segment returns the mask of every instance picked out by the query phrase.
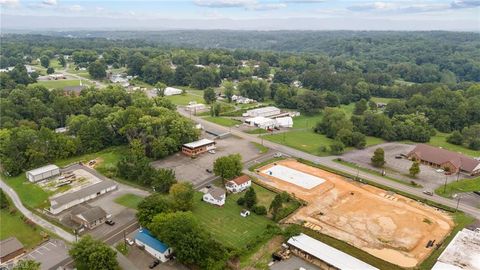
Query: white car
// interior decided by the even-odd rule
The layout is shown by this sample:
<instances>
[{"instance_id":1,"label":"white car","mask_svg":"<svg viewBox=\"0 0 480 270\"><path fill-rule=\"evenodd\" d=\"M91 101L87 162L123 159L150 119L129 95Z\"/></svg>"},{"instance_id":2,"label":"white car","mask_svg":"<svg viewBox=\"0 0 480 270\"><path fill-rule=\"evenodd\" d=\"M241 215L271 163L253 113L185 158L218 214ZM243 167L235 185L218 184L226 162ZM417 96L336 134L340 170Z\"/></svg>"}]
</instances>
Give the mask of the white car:
<instances>
[{"instance_id":1,"label":"white car","mask_svg":"<svg viewBox=\"0 0 480 270\"><path fill-rule=\"evenodd\" d=\"M274 154L274 157L277 158L282 157L283 154L279 152L278 152Z\"/></svg>"},{"instance_id":2,"label":"white car","mask_svg":"<svg viewBox=\"0 0 480 270\"><path fill-rule=\"evenodd\" d=\"M216 153L215 150L209 150L208 152L211 154L215 154Z\"/></svg>"},{"instance_id":3,"label":"white car","mask_svg":"<svg viewBox=\"0 0 480 270\"><path fill-rule=\"evenodd\" d=\"M438 173L442 173L445 171L442 169L437 169L436 172Z\"/></svg>"},{"instance_id":4,"label":"white car","mask_svg":"<svg viewBox=\"0 0 480 270\"><path fill-rule=\"evenodd\" d=\"M242 217L246 217L250 215L250 211L249 210L243 209L240 214Z\"/></svg>"},{"instance_id":5,"label":"white car","mask_svg":"<svg viewBox=\"0 0 480 270\"><path fill-rule=\"evenodd\" d=\"M126 241L128 245L133 246L134 245L134 241L132 239L128 238L126 238Z\"/></svg>"}]
</instances>

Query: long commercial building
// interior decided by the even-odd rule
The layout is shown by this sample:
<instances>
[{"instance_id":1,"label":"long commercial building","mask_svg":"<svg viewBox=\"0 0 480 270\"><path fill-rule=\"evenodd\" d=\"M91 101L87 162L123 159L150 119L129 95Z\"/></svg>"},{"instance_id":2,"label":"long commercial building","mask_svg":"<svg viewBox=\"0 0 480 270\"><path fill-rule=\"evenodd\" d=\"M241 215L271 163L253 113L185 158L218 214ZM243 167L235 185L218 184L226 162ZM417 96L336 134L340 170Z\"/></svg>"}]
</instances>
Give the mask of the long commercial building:
<instances>
[{"instance_id":1,"label":"long commercial building","mask_svg":"<svg viewBox=\"0 0 480 270\"><path fill-rule=\"evenodd\" d=\"M246 111L243 115L245 117L267 117L277 115L281 113L280 109L272 106L267 106L269 107L264 107L250 110Z\"/></svg>"},{"instance_id":2,"label":"long commercial building","mask_svg":"<svg viewBox=\"0 0 480 270\"><path fill-rule=\"evenodd\" d=\"M302 234L290 238L287 243L293 253L307 261L308 261L318 266L322 269L341 270L378 270L378 269L345 253L327 245L313 238L302 233Z\"/></svg>"},{"instance_id":3,"label":"long commercial building","mask_svg":"<svg viewBox=\"0 0 480 270\"><path fill-rule=\"evenodd\" d=\"M200 140L185 144L182 147L182 151L185 155L190 156L195 156L208 151L211 150L215 149L215 142L211 140L207 139L202 139Z\"/></svg>"},{"instance_id":4,"label":"long commercial building","mask_svg":"<svg viewBox=\"0 0 480 270\"><path fill-rule=\"evenodd\" d=\"M106 193L114 190L117 188L117 184L112 181L102 181L97 183L83 188L72 192L65 193L61 195L54 197L49 198L51 205L49 209L51 213L56 215L65 210L82 203L93 199Z\"/></svg>"},{"instance_id":5,"label":"long commercial building","mask_svg":"<svg viewBox=\"0 0 480 270\"><path fill-rule=\"evenodd\" d=\"M480 270L480 231L478 228L475 230L470 230L466 228L458 232L440 256L437 261L432 270Z\"/></svg>"}]
</instances>

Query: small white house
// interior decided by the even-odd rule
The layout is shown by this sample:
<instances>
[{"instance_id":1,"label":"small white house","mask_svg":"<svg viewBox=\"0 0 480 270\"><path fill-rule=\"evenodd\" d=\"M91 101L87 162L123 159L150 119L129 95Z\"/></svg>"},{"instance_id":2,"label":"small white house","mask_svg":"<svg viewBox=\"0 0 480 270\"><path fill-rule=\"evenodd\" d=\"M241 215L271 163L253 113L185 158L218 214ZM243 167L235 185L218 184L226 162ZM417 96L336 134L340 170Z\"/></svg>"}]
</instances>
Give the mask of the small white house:
<instances>
[{"instance_id":1,"label":"small white house","mask_svg":"<svg viewBox=\"0 0 480 270\"><path fill-rule=\"evenodd\" d=\"M243 175L229 181L225 184L226 189L230 192L235 193L241 192L245 190L251 186L251 181L248 175Z\"/></svg>"},{"instance_id":2,"label":"small white house","mask_svg":"<svg viewBox=\"0 0 480 270\"><path fill-rule=\"evenodd\" d=\"M220 206L223 206L225 203L226 196L226 192L222 189L217 187L213 187L209 189L208 192L203 195L203 201L207 202L208 203Z\"/></svg>"},{"instance_id":3,"label":"small white house","mask_svg":"<svg viewBox=\"0 0 480 270\"><path fill-rule=\"evenodd\" d=\"M170 87L166 87L164 91L164 96L167 96L178 95L182 94L183 91L181 89Z\"/></svg>"},{"instance_id":4,"label":"small white house","mask_svg":"<svg viewBox=\"0 0 480 270\"><path fill-rule=\"evenodd\" d=\"M274 119L272 119L264 117L258 116L260 117L256 117L250 118L245 119L245 123L250 124L248 125L253 126L264 129L271 129L277 126L278 126L277 121Z\"/></svg>"},{"instance_id":5,"label":"small white house","mask_svg":"<svg viewBox=\"0 0 480 270\"><path fill-rule=\"evenodd\" d=\"M29 181L32 182L36 182L55 176L60 174L60 170L58 166L51 164L49 165L32 170L26 172L26 176Z\"/></svg>"},{"instance_id":6,"label":"small white house","mask_svg":"<svg viewBox=\"0 0 480 270\"><path fill-rule=\"evenodd\" d=\"M147 229L143 228L138 231L135 237L135 244L140 247L144 247L145 251L162 262L169 260L172 253L172 249L170 248L164 243L155 238Z\"/></svg>"}]
</instances>

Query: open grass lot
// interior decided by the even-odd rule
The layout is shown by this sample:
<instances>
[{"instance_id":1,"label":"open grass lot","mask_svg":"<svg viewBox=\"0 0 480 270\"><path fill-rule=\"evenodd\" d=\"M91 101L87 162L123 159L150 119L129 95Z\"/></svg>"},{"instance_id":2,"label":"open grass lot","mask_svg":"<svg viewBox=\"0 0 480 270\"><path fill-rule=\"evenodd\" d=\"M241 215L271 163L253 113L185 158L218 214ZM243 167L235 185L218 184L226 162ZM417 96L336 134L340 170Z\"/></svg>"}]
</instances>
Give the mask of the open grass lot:
<instances>
[{"instance_id":1,"label":"open grass lot","mask_svg":"<svg viewBox=\"0 0 480 270\"><path fill-rule=\"evenodd\" d=\"M331 155L327 152L320 151L320 147L323 146L327 147L334 141L322 134L316 133L312 130L293 130L288 132L270 135L265 135L264 138L270 141L288 146L314 155L321 156L326 156ZM385 142L382 139L374 137L367 136L366 138L367 146L379 144ZM351 150L354 148L348 147L344 150L347 151Z\"/></svg>"},{"instance_id":2,"label":"open grass lot","mask_svg":"<svg viewBox=\"0 0 480 270\"><path fill-rule=\"evenodd\" d=\"M445 149L453 151L458 152L474 157L480 157L480 151L476 151L465 147L460 145L456 145L446 142L447 137L451 134L446 133L442 133L437 131L436 135L432 137L428 143L429 144L437 147L441 147Z\"/></svg>"},{"instance_id":3,"label":"open grass lot","mask_svg":"<svg viewBox=\"0 0 480 270\"><path fill-rule=\"evenodd\" d=\"M241 123L240 121L228 118L220 117L212 117L208 116L210 117L204 117L204 119L210 122L212 122L223 126L230 127L234 126Z\"/></svg>"},{"instance_id":4,"label":"open grass lot","mask_svg":"<svg viewBox=\"0 0 480 270\"><path fill-rule=\"evenodd\" d=\"M243 193L231 195L227 197L226 204L222 207L215 206L202 201L201 200L203 193L196 192L194 199L193 213L200 223L214 236L216 240L226 245L239 249L245 248L250 243L255 242L256 239L264 234L267 225L274 225L275 223L264 216L259 216L253 213L249 217L245 218L240 216L240 211L244 208L237 205L236 200L245 194ZM256 186L255 189L261 205L269 204L275 194L265 189Z\"/></svg>"},{"instance_id":5,"label":"open grass lot","mask_svg":"<svg viewBox=\"0 0 480 270\"><path fill-rule=\"evenodd\" d=\"M254 142L251 143L258 149L260 154L264 154L264 153L268 152L269 148L261 144Z\"/></svg>"},{"instance_id":6,"label":"open grass lot","mask_svg":"<svg viewBox=\"0 0 480 270\"><path fill-rule=\"evenodd\" d=\"M470 179L466 179L454 182L452 182L446 185L446 189L443 185L439 187L435 190L435 193L443 197L450 198L455 194L458 193L471 192L476 191L480 191L480 177L476 177L478 178Z\"/></svg>"},{"instance_id":7,"label":"open grass lot","mask_svg":"<svg viewBox=\"0 0 480 270\"><path fill-rule=\"evenodd\" d=\"M205 103L203 97L187 93L187 94L176 95L165 97L169 100L176 105L188 105L189 102L194 101L198 103Z\"/></svg>"},{"instance_id":8,"label":"open grass lot","mask_svg":"<svg viewBox=\"0 0 480 270\"><path fill-rule=\"evenodd\" d=\"M134 194L125 194L119 197L114 200L115 202L128 208L135 209L137 209L138 204L143 200L143 198Z\"/></svg>"},{"instance_id":9,"label":"open grass lot","mask_svg":"<svg viewBox=\"0 0 480 270\"><path fill-rule=\"evenodd\" d=\"M80 80L49 80L45 81L39 81L32 85L41 85L47 87L45 88L54 89L62 89L67 86L76 86L80 85Z\"/></svg>"},{"instance_id":10,"label":"open grass lot","mask_svg":"<svg viewBox=\"0 0 480 270\"><path fill-rule=\"evenodd\" d=\"M21 218L21 214L18 212L12 215L6 210L0 210L0 218L1 222L0 231L0 240L3 240L9 237L15 237L28 249L32 248L39 244L42 240L42 237L40 233L40 230L37 226L35 229L29 225L25 224Z\"/></svg>"}]
</instances>

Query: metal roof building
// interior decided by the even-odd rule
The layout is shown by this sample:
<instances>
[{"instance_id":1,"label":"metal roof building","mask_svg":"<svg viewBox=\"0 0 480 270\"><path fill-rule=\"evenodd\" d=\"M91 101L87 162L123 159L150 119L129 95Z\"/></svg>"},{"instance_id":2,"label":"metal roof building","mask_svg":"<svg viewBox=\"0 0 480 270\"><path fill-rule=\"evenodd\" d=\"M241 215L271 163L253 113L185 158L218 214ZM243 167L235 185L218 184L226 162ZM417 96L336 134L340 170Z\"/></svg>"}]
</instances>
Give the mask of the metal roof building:
<instances>
[{"instance_id":1,"label":"metal roof building","mask_svg":"<svg viewBox=\"0 0 480 270\"><path fill-rule=\"evenodd\" d=\"M27 170L26 175L27 179L31 182L36 182L55 176L60 174L60 168L55 165L52 164L32 170L28 171Z\"/></svg>"},{"instance_id":2,"label":"metal roof building","mask_svg":"<svg viewBox=\"0 0 480 270\"><path fill-rule=\"evenodd\" d=\"M135 236L135 243L140 246L144 247L146 251L156 258L163 262L167 261L172 251L166 244L160 241L151 234L151 232L144 228L141 228Z\"/></svg>"},{"instance_id":3,"label":"metal roof building","mask_svg":"<svg viewBox=\"0 0 480 270\"><path fill-rule=\"evenodd\" d=\"M440 256L437 261L432 270L480 270L480 230L478 229L474 230L464 229L458 232Z\"/></svg>"},{"instance_id":4,"label":"metal roof building","mask_svg":"<svg viewBox=\"0 0 480 270\"><path fill-rule=\"evenodd\" d=\"M331 267L342 270L378 270L378 269L364 262L341 251L327 245L313 238L302 233L302 234L290 238L287 243L291 248L293 252L301 257L313 262L313 263L321 265L325 267Z\"/></svg>"},{"instance_id":5,"label":"metal roof building","mask_svg":"<svg viewBox=\"0 0 480 270\"><path fill-rule=\"evenodd\" d=\"M265 107L249 110L244 113L243 116L248 117L256 117L260 116L267 117L280 114L281 112L279 108L271 106L266 106L268 107Z\"/></svg>"}]
</instances>

